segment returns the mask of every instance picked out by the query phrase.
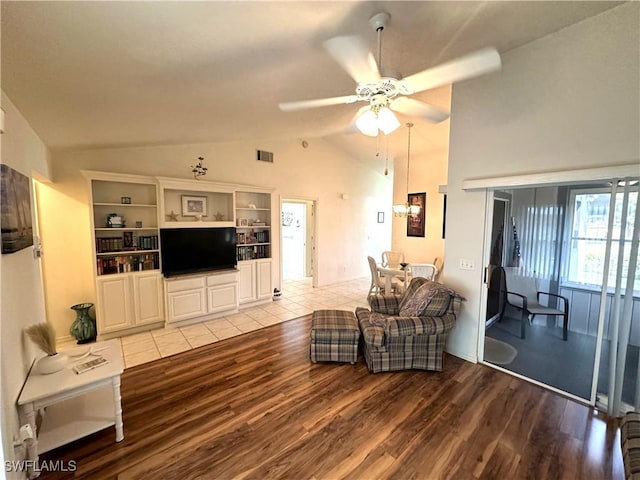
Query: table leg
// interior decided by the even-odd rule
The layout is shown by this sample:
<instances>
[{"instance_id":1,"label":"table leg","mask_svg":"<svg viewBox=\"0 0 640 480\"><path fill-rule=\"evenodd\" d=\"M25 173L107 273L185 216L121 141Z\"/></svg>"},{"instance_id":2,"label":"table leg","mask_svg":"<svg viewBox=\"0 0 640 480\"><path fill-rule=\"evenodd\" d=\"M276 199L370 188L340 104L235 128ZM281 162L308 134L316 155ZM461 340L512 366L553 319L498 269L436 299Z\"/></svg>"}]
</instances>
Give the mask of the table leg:
<instances>
[{"instance_id":1,"label":"table leg","mask_svg":"<svg viewBox=\"0 0 640 480\"><path fill-rule=\"evenodd\" d=\"M26 451L26 456L25 460L30 461L27 468L27 477L30 479L36 478L40 475L40 471L35 470L34 467L37 463L39 459L38 452L38 447L36 419L36 411L33 403L26 403L21 408L21 412L23 416L23 421L31 425L34 437L29 444L27 440Z\"/></svg>"},{"instance_id":2,"label":"table leg","mask_svg":"<svg viewBox=\"0 0 640 480\"><path fill-rule=\"evenodd\" d=\"M113 389L114 402L115 422L116 438L116 442L120 442L124 439L122 414L120 385L121 383L120 376L118 375L112 379Z\"/></svg>"},{"instance_id":3,"label":"table leg","mask_svg":"<svg viewBox=\"0 0 640 480\"><path fill-rule=\"evenodd\" d=\"M385 294L387 294L391 293L392 283L392 276L388 275L384 275L385 283Z\"/></svg>"}]
</instances>

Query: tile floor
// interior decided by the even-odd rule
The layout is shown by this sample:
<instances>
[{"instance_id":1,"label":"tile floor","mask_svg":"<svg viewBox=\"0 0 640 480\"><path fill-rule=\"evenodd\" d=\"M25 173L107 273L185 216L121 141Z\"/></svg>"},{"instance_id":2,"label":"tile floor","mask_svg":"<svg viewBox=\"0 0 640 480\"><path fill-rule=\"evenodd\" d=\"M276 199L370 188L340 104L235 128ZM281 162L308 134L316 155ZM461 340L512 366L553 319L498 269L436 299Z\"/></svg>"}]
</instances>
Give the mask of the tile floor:
<instances>
[{"instance_id":1,"label":"tile floor","mask_svg":"<svg viewBox=\"0 0 640 480\"><path fill-rule=\"evenodd\" d=\"M232 337L309 314L318 309L334 309L354 310L357 305L367 307L366 297L371 279L364 278L313 289L310 278L298 281L289 280L283 282L282 295L280 300L242 309L237 313L203 322L181 327L168 326L163 328L118 338L125 367L128 368Z\"/></svg>"}]
</instances>

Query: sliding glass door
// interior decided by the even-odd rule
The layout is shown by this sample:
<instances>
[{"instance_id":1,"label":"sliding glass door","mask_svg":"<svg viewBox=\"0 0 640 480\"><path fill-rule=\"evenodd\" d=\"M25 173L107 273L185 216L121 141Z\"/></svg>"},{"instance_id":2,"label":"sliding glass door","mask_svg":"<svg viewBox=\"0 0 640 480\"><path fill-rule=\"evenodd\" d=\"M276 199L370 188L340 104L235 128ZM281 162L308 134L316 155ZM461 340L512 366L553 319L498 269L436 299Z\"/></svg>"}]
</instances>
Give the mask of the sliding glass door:
<instances>
[{"instance_id":1,"label":"sliding glass door","mask_svg":"<svg viewBox=\"0 0 640 480\"><path fill-rule=\"evenodd\" d=\"M640 343L640 271L637 258L638 229L637 206L638 187L636 179L618 179L598 184L551 186L495 191L494 215L490 217L492 230L513 233L503 235L502 250L512 254L503 264L509 275L535 282L537 290L566 298L569 305L568 339L561 338L562 317L530 316L524 320L519 310L507 305L494 324L487 323L486 336L492 338L489 343L485 341L485 361L591 403L608 403L611 412L638 406L639 390L638 350ZM488 270L487 320L495 316L495 299L500 298L496 283L495 270L490 266ZM507 357L508 363L501 362L500 348L507 352L509 346L518 352ZM492 236L488 257L493 259L496 242ZM498 199L510 197L510 204L501 204ZM496 220L504 217L503 225L496 227ZM552 301L553 306L560 308L562 302ZM501 210L501 205L508 205L505 215ZM542 295L544 301L557 298ZM492 363L492 354L498 361Z\"/></svg>"}]
</instances>

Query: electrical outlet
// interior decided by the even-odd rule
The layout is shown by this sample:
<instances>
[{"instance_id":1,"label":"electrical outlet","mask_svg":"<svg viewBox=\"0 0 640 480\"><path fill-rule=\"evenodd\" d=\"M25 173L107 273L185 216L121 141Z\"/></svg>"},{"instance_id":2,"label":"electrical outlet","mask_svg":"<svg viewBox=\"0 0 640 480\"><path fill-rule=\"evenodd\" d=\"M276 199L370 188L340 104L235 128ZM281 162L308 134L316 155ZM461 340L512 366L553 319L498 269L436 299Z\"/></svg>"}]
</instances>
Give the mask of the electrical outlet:
<instances>
[{"instance_id":1,"label":"electrical outlet","mask_svg":"<svg viewBox=\"0 0 640 480\"><path fill-rule=\"evenodd\" d=\"M459 269L466 270L475 270L475 265L473 260L469 259L465 259L461 258L460 260L459 258Z\"/></svg>"}]
</instances>

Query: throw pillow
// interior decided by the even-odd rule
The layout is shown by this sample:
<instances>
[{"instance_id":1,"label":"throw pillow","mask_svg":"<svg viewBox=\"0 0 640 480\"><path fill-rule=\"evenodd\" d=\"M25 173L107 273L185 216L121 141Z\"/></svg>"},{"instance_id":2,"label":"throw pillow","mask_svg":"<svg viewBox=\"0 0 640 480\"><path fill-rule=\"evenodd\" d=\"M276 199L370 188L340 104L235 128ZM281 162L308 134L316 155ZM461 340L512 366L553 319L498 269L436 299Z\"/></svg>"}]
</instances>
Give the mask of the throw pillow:
<instances>
[{"instance_id":1,"label":"throw pillow","mask_svg":"<svg viewBox=\"0 0 640 480\"><path fill-rule=\"evenodd\" d=\"M441 284L429 281L420 286L415 292L411 298L407 298L400 312L400 316L406 317L431 316L440 316L445 313L449 305L450 297L459 295L457 293Z\"/></svg>"}]
</instances>

